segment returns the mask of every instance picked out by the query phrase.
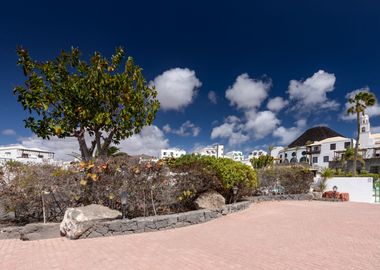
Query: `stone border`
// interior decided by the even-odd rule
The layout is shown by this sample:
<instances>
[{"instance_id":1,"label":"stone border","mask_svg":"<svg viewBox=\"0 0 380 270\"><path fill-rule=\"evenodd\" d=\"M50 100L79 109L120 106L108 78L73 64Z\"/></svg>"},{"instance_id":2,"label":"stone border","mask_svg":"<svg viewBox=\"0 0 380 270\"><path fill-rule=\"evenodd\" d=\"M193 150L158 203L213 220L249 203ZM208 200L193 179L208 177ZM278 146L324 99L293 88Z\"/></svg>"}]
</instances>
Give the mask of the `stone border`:
<instances>
[{"instance_id":1,"label":"stone border","mask_svg":"<svg viewBox=\"0 0 380 270\"><path fill-rule=\"evenodd\" d=\"M215 210L208 210L204 209L169 215L162 215L146 217L142 217L131 219L120 219L108 221L100 221L90 224L86 224L90 226L78 239L94 238L97 237L121 235L136 233L148 232L179 228L191 225L203 223L231 213L246 209L248 208L251 203L250 201L244 201L224 206L226 207Z\"/></svg>"}]
</instances>

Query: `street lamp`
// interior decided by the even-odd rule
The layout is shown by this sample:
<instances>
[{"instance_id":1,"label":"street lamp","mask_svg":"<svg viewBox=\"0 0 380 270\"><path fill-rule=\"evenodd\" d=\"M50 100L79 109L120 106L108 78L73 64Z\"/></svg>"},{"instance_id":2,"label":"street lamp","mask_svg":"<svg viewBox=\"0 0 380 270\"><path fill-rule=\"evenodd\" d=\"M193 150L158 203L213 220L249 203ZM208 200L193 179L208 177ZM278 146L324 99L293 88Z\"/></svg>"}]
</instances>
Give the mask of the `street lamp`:
<instances>
[{"instance_id":1,"label":"street lamp","mask_svg":"<svg viewBox=\"0 0 380 270\"><path fill-rule=\"evenodd\" d=\"M234 203L236 203L237 196L238 188L239 187L235 186L232 188L234 199Z\"/></svg>"},{"instance_id":2,"label":"street lamp","mask_svg":"<svg viewBox=\"0 0 380 270\"><path fill-rule=\"evenodd\" d=\"M127 193L126 191L122 191L121 193L120 191L120 196L122 207L122 219L125 219L126 218L126 214L127 198Z\"/></svg>"}]
</instances>

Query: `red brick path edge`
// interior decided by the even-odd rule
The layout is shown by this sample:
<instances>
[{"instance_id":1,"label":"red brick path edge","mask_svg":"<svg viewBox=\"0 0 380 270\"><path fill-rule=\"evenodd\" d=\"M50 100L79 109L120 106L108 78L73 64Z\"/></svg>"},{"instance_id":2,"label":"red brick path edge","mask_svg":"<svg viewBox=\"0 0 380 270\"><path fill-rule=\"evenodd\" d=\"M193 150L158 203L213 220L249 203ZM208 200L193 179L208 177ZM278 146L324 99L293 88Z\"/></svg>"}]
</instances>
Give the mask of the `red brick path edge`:
<instances>
[{"instance_id":1,"label":"red brick path edge","mask_svg":"<svg viewBox=\"0 0 380 270\"><path fill-rule=\"evenodd\" d=\"M0 241L0 269L10 270L27 269L133 269L262 269L275 270L290 269L294 270L315 269L361 269L366 270L379 269L380 261L380 232L378 228L380 219L380 205L359 203L335 203L316 201L281 201L250 205L248 209L204 223L177 229L140 234L117 236L71 241L64 238L33 241L5 240Z\"/></svg>"}]
</instances>

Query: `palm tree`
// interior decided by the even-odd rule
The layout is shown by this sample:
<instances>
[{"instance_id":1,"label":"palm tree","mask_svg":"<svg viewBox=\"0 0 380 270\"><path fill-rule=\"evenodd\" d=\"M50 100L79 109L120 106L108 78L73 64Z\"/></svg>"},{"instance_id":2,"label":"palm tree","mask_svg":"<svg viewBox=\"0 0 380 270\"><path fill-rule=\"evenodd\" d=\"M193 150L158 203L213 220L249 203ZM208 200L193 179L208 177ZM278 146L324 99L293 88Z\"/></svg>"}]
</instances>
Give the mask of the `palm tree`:
<instances>
[{"instance_id":1,"label":"palm tree","mask_svg":"<svg viewBox=\"0 0 380 270\"><path fill-rule=\"evenodd\" d=\"M357 122L357 139L355 147L354 158L352 170L352 175L354 176L356 175L356 171L358 155L359 144L360 134L360 114L364 115L365 114L365 110L367 107L375 105L376 101L376 98L374 94L370 92L366 91L361 91L363 92L358 92L354 97L350 97L349 100L351 107L348 108L347 113L350 114L356 114Z\"/></svg>"}]
</instances>

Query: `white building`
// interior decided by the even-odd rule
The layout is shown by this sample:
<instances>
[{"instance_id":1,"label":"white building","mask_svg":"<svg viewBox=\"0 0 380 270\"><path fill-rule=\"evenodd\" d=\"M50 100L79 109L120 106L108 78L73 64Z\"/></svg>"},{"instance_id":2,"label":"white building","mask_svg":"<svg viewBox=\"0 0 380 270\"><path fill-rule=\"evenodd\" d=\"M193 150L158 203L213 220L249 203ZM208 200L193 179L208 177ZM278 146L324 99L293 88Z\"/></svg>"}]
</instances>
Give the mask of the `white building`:
<instances>
[{"instance_id":1,"label":"white building","mask_svg":"<svg viewBox=\"0 0 380 270\"><path fill-rule=\"evenodd\" d=\"M212 156L218 158L220 158L224 156L224 146L219 144L213 146L205 147L195 151L194 153L197 154L204 156Z\"/></svg>"},{"instance_id":2,"label":"white building","mask_svg":"<svg viewBox=\"0 0 380 270\"><path fill-rule=\"evenodd\" d=\"M231 159L235 161L240 161L241 163L244 159L243 153L240 151L231 151L227 153L223 156L226 158L227 158Z\"/></svg>"},{"instance_id":3,"label":"white building","mask_svg":"<svg viewBox=\"0 0 380 270\"><path fill-rule=\"evenodd\" d=\"M368 115L361 115L360 118L360 131L359 148L364 158L368 159L373 158L380 158L380 133L374 134L371 133L371 130L370 123Z\"/></svg>"},{"instance_id":4,"label":"white building","mask_svg":"<svg viewBox=\"0 0 380 270\"><path fill-rule=\"evenodd\" d=\"M249 160L253 158L257 158L263 155L267 155L268 153L264 150L254 150L249 154L248 158Z\"/></svg>"},{"instance_id":5,"label":"white building","mask_svg":"<svg viewBox=\"0 0 380 270\"><path fill-rule=\"evenodd\" d=\"M281 146L276 146L271 150L270 154L272 157L277 158L279 156L279 152L283 150L285 148Z\"/></svg>"},{"instance_id":6,"label":"white building","mask_svg":"<svg viewBox=\"0 0 380 270\"><path fill-rule=\"evenodd\" d=\"M354 140L345 137L326 127L315 127L308 130L293 142L288 147L278 151L277 156L278 163L306 163L311 165L315 169L321 170L329 166L329 161L340 158L347 148L353 147Z\"/></svg>"},{"instance_id":7,"label":"white building","mask_svg":"<svg viewBox=\"0 0 380 270\"><path fill-rule=\"evenodd\" d=\"M4 163L8 161L17 161L23 163L32 163L39 164L46 163L51 164L55 163L54 158L54 154L55 153L35 148L28 148L21 146L0 147L0 163Z\"/></svg>"},{"instance_id":8,"label":"white building","mask_svg":"<svg viewBox=\"0 0 380 270\"><path fill-rule=\"evenodd\" d=\"M171 158L178 158L184 155L186 155L186 151L178 148L175 148L171 149L162 149L160 153L160 159Z\"/></svg>"}]
</instances>

